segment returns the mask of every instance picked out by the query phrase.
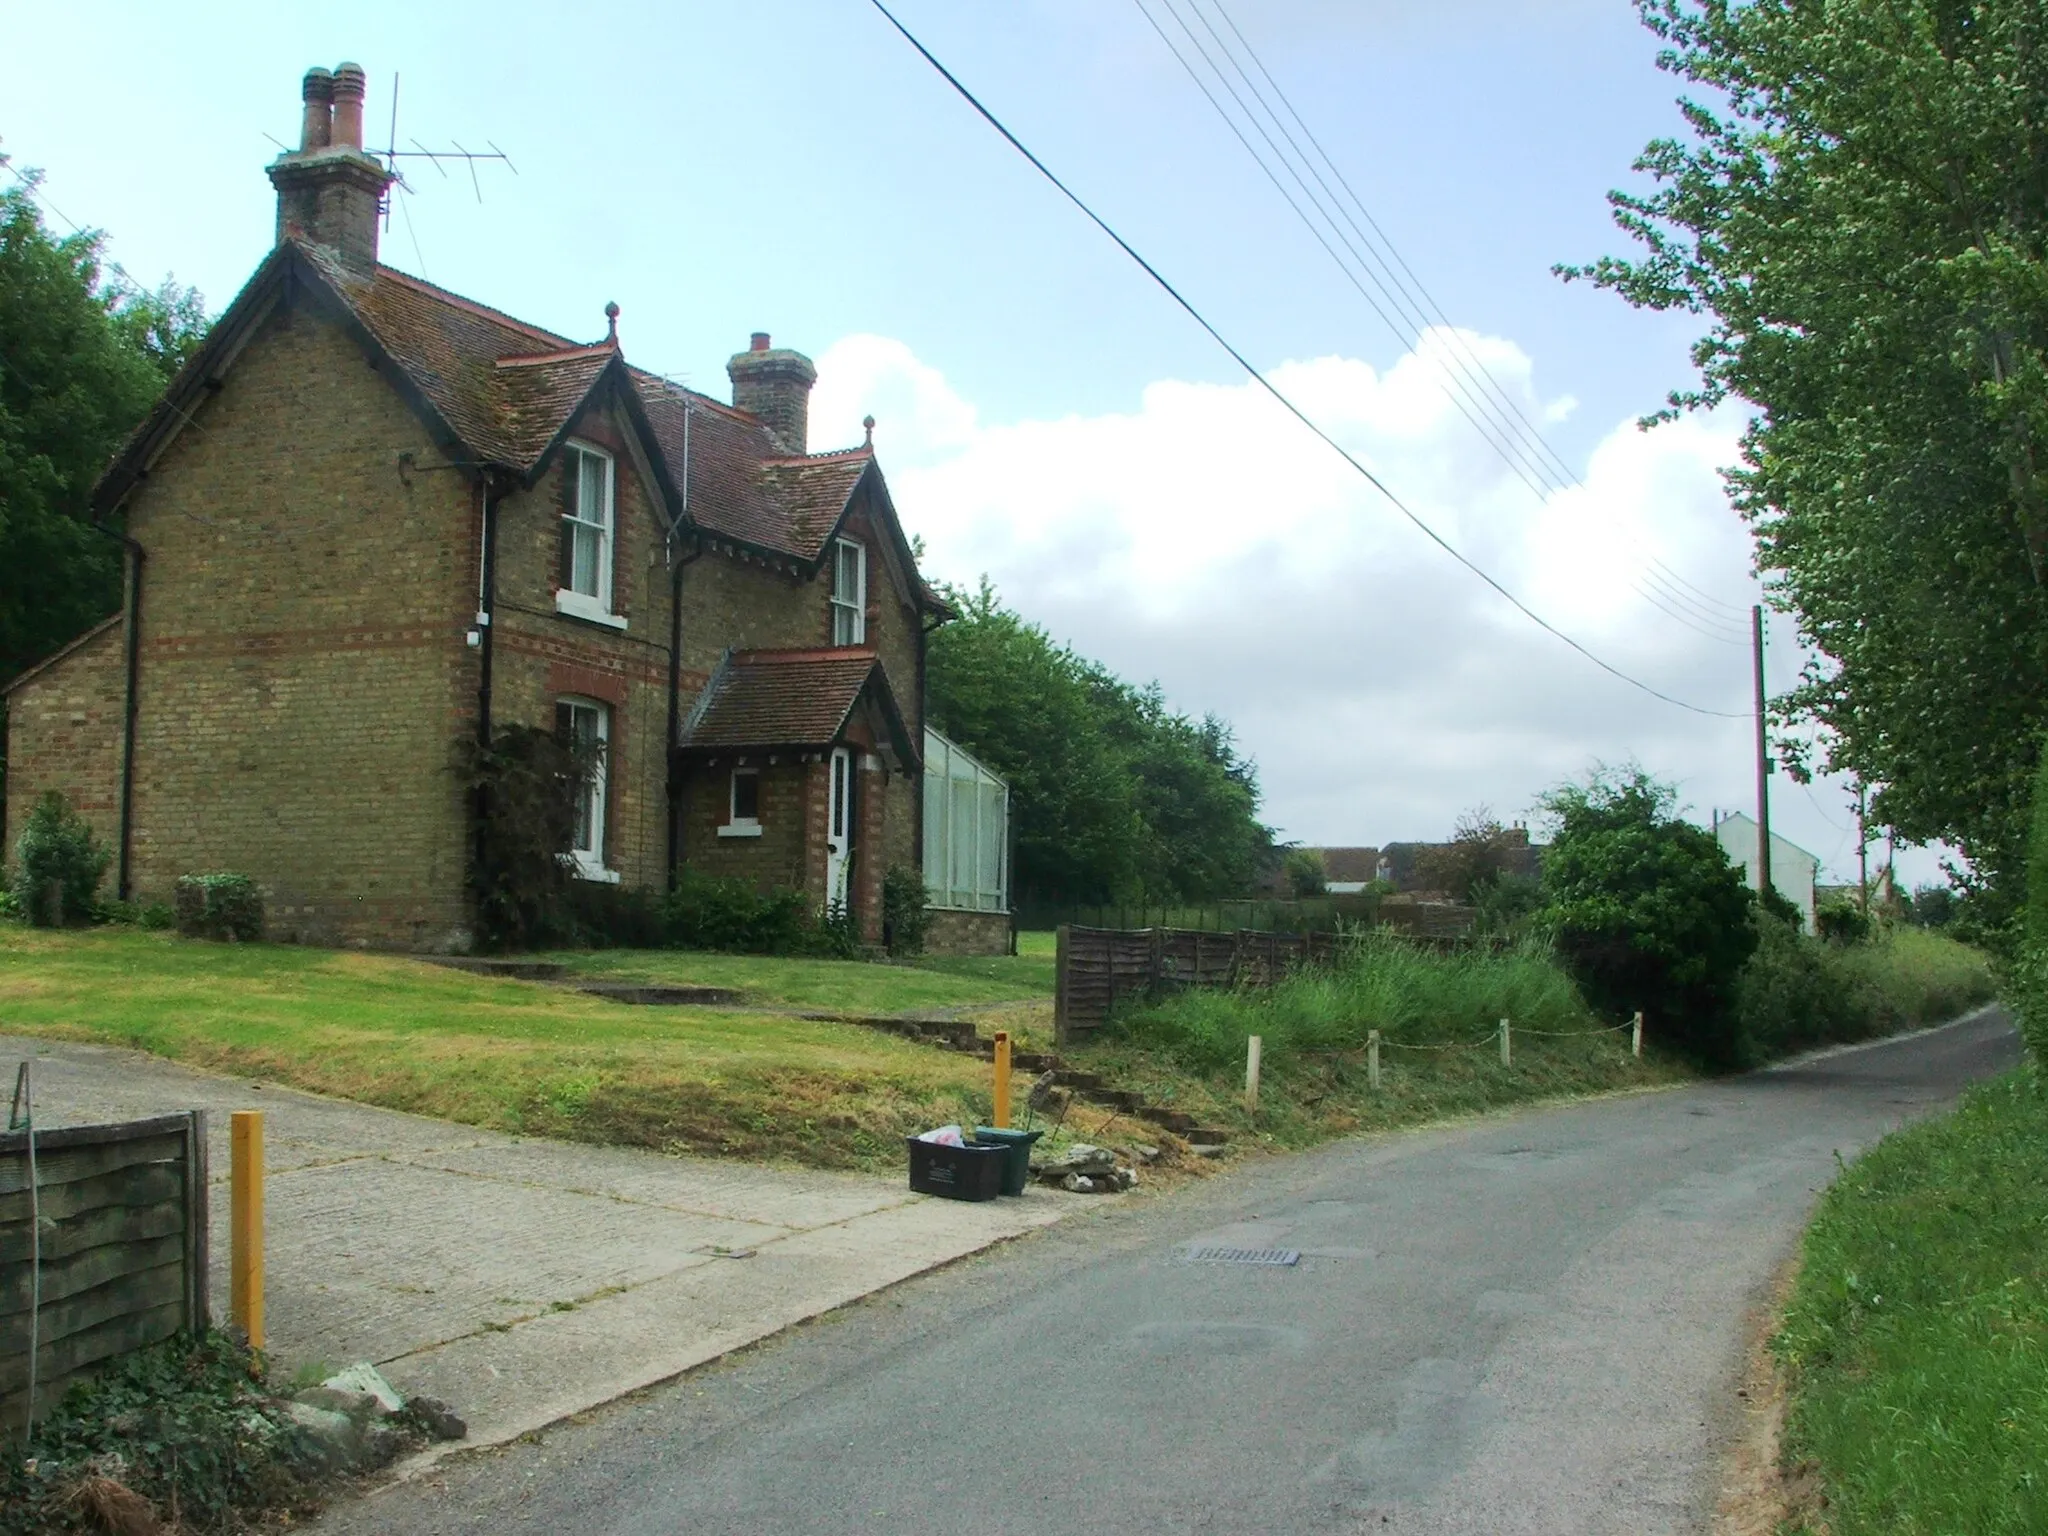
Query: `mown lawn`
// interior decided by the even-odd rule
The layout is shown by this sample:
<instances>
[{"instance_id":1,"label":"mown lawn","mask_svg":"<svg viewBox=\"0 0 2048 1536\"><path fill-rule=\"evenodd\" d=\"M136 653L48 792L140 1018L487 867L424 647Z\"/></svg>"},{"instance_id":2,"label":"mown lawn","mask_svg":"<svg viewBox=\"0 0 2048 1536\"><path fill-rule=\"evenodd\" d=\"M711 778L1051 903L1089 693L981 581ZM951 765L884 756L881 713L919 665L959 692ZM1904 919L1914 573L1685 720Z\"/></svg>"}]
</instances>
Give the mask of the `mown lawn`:
<instances>
[{"instance_id":1,"label":"mown lawn","mask_svg":"<svg viewBox=\"0 0 2048 1536\"><path fill-rule=\"evenodd\" d=\"M902 1158L901 1135L930 1125L987 1117L991 1083L988 1064L857 1026L730 1010L646 1008L608 1002L563 989L479 977L407 959L288 946L207 944L131 929L43 932L0 924L0 1031L131 1046L177 1060L390 1107L516 1132L826 1166L894 1166ZM967 1001L1001 989L994 984L911 971L932 996ZM878 986L902 979L894 968L874 966ZM859 996L853 981L841 981L839 997ZM863 1011L896 1011L861 1001Z\"/></svg>"},{"instance_id":2,"label":"mown lawn","mask_svg":"<svg viewBox=\"0 0 2048 1536\"><path fill-rule=\"evenodd\" d=\"M1803 1265L1775 1348L1791 1379L1785 1459L1816 1464L1828 1503L1807 1529L1836 1536L2033 1536L2048 1529L2048 1155L2048 1090L2032 1068L2026 1068L1971 1091L1953 1114L1893 1134L1849 1168L1825 1195L1805 1241Z\"/></svg>"}]
</instances>

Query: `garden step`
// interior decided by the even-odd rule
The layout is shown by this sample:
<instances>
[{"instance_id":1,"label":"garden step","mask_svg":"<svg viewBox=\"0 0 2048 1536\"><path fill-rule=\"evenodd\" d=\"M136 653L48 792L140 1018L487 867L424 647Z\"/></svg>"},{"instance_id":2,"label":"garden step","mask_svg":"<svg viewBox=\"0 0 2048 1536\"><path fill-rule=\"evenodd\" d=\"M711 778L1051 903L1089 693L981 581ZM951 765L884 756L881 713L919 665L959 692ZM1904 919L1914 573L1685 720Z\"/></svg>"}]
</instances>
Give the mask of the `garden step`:
<instances>
[{"instance_id":1,"label":"garden step","mask_svg":"<svg viewBox=\"0 0 2048 1536\"><path fill-rule=\"evenodd\" d=\"M626 1004L661 1006L706 1006L727 1005L739 1002L742 994L735 989L706 986L684 985L652 985L625 983L592 982L577 984L576 991Z\"/></svg>"},{"instance_id":2,"label":"garden step","mask_svg":"<svg viewBox=\"0 0 2048 1536\"><path fill-rule=\"evenodd\" d=\"M566 974L566 966L559 962L524 959L499 959L464 956L420 956L426 963L475 974L525 981L552 981L561 979Z\"/></svg>"}]
</instances>

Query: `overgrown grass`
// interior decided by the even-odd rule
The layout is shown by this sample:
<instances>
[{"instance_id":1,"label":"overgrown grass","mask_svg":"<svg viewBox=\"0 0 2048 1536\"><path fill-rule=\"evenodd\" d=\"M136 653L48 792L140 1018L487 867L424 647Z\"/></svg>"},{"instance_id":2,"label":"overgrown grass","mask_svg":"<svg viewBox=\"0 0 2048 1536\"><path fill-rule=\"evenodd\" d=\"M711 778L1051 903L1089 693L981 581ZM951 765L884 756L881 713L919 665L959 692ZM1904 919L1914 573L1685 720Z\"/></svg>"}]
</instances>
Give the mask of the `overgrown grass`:
<instances>
[{"instance_id":1,"label":"overgrown grass","mask_svg":"<svg viewBox=\"0 0 2048 1536\"><path fill-rule=\"evenodd\" d=\"M1591 1015L1563 969L1540 946L1440 953L1381 935L1368 938L1333 970L1298 972L1273 988L1191 991L1124 1013L1102 1040L1068 1055L1200 1118L1283 1147L1304 1145L1336 1135L1464 1114L1527 1101L1653 1085L1688 1076L1687 1068L1654 1053L1639 1061L1630 1054L1628 1034ZM1262 1040L1262 1091L1257 1112L1244 1108L1242 1087L1247 1041L1254 1034ZM1382 1034L1382 1087L1369 1086L1368 1031ZM1514 1061L1504 1067L1499 1058L1496 1027L1503 1016L1514 1022Z\"/></svg>"},{"instance_id":2,"label":"overgrown grass","mask_svg":"<svg viewBox=\"0 0 2048 1536\"><path fill-rule=\"evenodd\" d=\"M988 1064L860 1027L727 1010L634 1008L554 988L482 978L405 959L284 946L206 944L129 930L47 931L0 926L0 1031L131 1046L177 1060L371 1103L513 1132L832 1167L898 1166L903 1133L987 1115L991 1087ZM963 985L943 976L913 973L929 984Z\"/></svg>"},{"instance_id":3,"label":"overgrown grass","mask_svg":"<svg viewBox=\"0 0 2048 1536\"><path fill-rule=\"evenodd\" d=\"M1786 1457L1818 1463L1828 1499L1826 1519L1830 1536L2029 1536L2048 1529L2048 1247L2048 1091L2028 1067L1970 1092L1954 1114L1895 1133L1846 1171L1825 1196L1806 1238L1803 1267L1775 1347L1792 1379Z\"/></svg>"},{"instance_id":4,"label":"overgrown grass","mask_svg":"<svg viewBox=\"0 0 2048 1536\"><path fill-rule=\"evenodd\" d=\"M1599 1028L1567 974L1543 947L1531 944L1497 952L1479 948L1442 953L1379 934L1367 934L1331 969L1302 970L1271 989L1192 990L1125 1013L1116 1032L1124 1040L1161 1051L1192 1069L1209 1073L1243 1061L1248 1036L1260 1035L1265 1061L1276 1065L1311 1054L1363 1050L1370 1030L1379 1029L1389 1051L1487 1041L1502 1017L1527 1030L1586 1031Z\"/></svg>"},{"instance_id":5,"label":"overgrown grass","mask_svg":"<svg viewBox=\"0 0 2048 1536\"><path fill-rule=\"evenodd\" d=\"M1995 995L1995 983L1988 958L1981 952L1937 933L1904 927L1882 932L1867 941L1844 945L1803 937L1786 925L1773 923L1763 929L1760 946L1739 979L1735 1009L1739 1062L1756 1064L1824 1044L1869 1039L1952 1018Z\"/></svg>"}]
</instances>

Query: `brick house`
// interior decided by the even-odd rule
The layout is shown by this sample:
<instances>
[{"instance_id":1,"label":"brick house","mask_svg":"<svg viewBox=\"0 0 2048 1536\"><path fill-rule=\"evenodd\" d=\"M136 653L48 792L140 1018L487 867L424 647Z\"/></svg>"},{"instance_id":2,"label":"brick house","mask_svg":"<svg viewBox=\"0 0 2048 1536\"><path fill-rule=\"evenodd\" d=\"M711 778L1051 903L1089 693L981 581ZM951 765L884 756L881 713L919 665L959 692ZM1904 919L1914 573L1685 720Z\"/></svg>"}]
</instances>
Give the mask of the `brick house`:
<instances>
[{"instance_id":1,"label":"brick house","mask_svg":"<svg viewBox=\"0 0 2048 1536\"><path fill-rule=\"evenodd\" d=\"M117 851L121 895L166 900L181 873L234 868L259 880L275 937L431 950L467 946L472 818L455 770L460 742L512 722L549 724L603 743L605 768L584 792L573 859L584 878L659 889L685 864L847 903L868 939L880 937L880 880L890 865L920 866L925 638L949 611L920 577L870 444L812 454L806 424L813 365L760 333L730 362L731 404L674 385L626 361L612 305L598 342L561 337L379 264L376 246L388 172L362 149L363 71L349 64L305 76L302 144L267 167L277 194L277 243L95 489L93 516L126 534L124 610L9 684L8 824L16 827L42 791L62 789Z\"/></svg>"}]
</instances>

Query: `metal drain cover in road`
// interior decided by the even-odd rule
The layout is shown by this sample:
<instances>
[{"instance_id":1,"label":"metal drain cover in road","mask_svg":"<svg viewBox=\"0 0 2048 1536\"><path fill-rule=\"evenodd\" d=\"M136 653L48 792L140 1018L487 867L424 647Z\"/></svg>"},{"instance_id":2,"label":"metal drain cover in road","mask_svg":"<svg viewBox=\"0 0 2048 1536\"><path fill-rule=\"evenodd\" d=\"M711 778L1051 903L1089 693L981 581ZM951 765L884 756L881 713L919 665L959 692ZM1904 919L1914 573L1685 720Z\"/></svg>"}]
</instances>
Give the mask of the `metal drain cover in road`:
<instances>
[{"instance_id":1,"label":"metal drain cover in road","mask_svg":"<svg viewBox=\"0 0 2048 1536\"><path fill-rule=\"evenodd\" d=\"M1266 1249L1205 1246L1185 1250L1183 1257L1185 1262L1218 1263L1264 1266L1293 1266L1299 1262L1301 1255L1298 1250L1270 1248Z\"/></svg>"}]
</instances>

